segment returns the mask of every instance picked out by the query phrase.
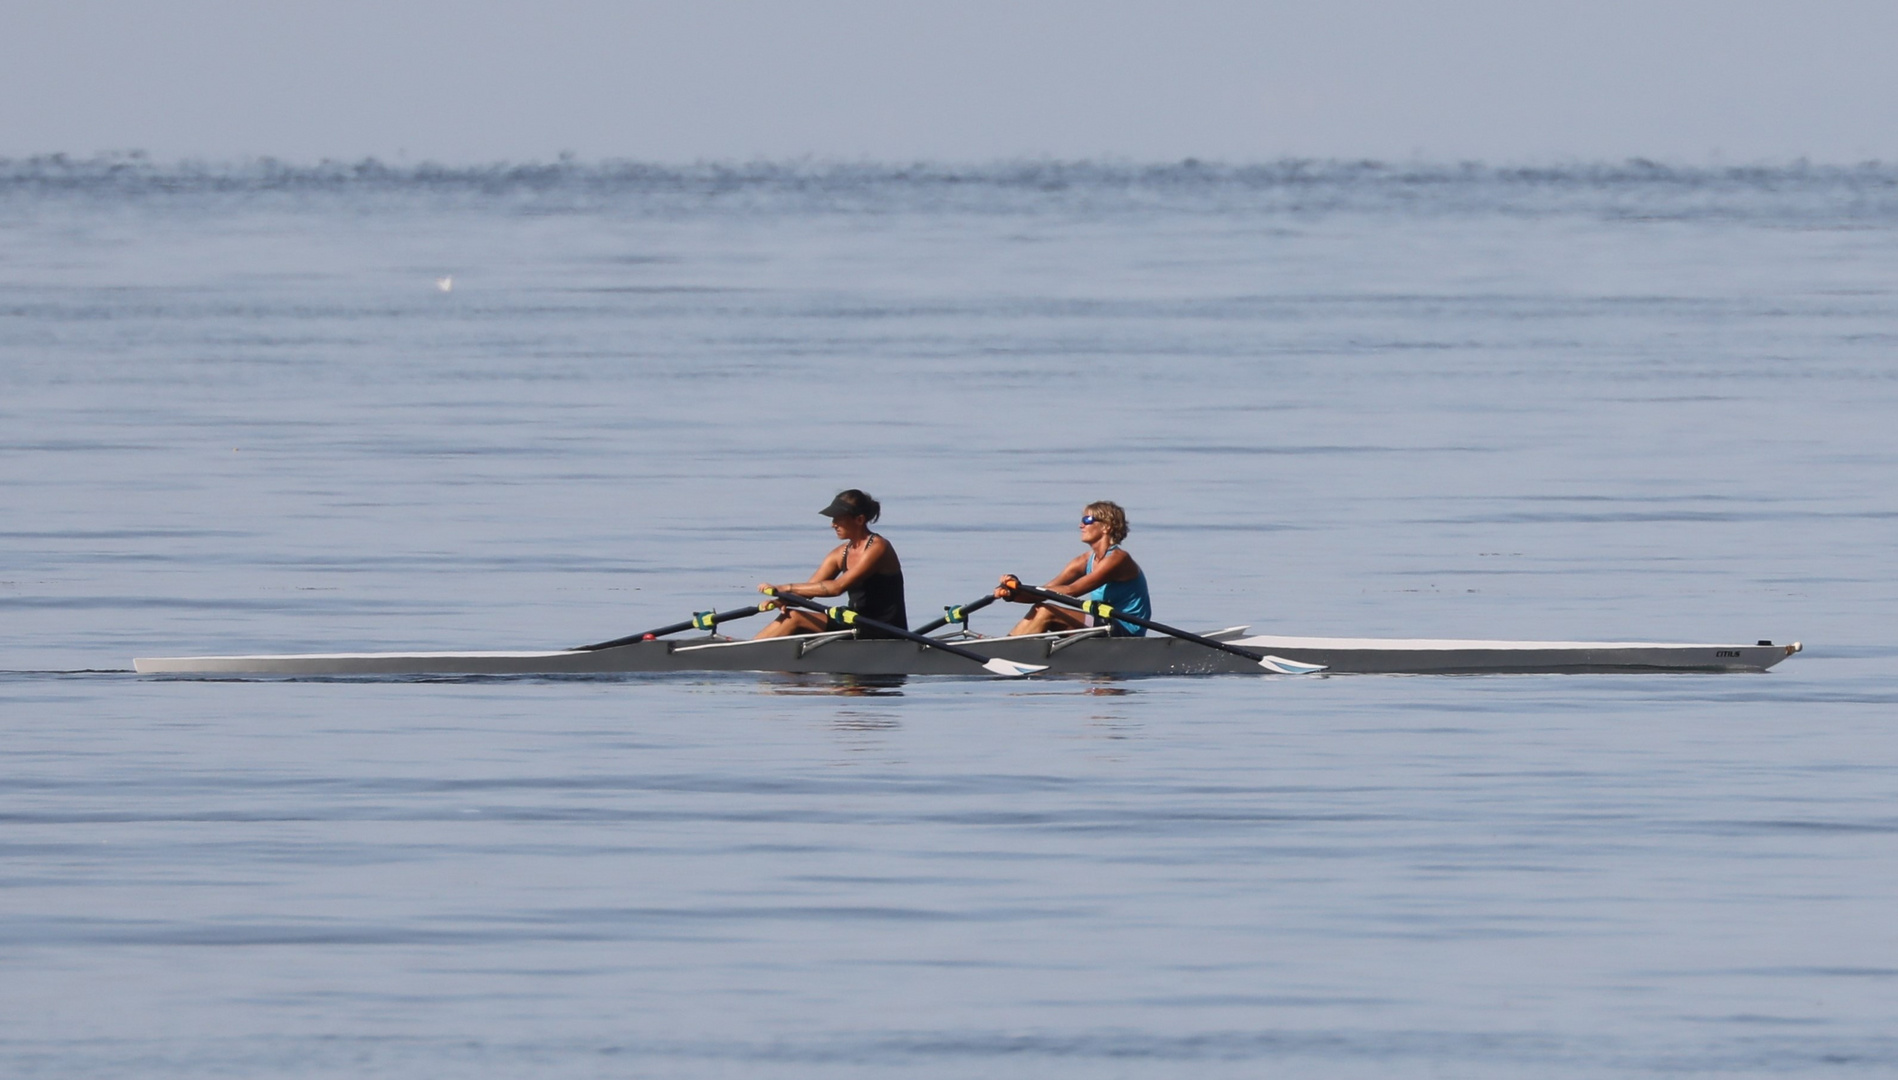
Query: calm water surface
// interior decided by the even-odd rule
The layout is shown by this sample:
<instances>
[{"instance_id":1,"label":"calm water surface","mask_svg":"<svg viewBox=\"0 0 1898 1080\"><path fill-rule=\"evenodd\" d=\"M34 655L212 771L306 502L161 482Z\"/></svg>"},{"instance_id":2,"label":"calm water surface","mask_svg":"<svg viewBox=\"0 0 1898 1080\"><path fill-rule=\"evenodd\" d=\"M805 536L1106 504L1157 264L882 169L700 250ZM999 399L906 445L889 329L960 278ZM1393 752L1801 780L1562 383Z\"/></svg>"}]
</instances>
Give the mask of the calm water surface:
<instances>
[{"instance_id":1,"label":"calm water surface","mask_svg":"<svg viewBox=\"0 0 1898 1080\"><path fill-rule=\"evenodd\" d=\"M1692 172L1637 165L1524 172L1362 166L646 169L601 165L458 172L0 162L0 1072L21 1076L1409 1076L1888 1075L1898 1067L1898 745L1898 497L1898 174L1886 168ZM1010 571L1044 577L1074 552L1078 507L1103 496L1127 505L1162 620L1290 633L1806 641L1809 650L1764 676L912 681L871 689L775 676L480 681L186 682L129 675L132 655L311 649L556 647L743 603L755 581L806 575L831 540L816 510L845 485L881 496L920 619Z\"/></svg>"}]
</instances>

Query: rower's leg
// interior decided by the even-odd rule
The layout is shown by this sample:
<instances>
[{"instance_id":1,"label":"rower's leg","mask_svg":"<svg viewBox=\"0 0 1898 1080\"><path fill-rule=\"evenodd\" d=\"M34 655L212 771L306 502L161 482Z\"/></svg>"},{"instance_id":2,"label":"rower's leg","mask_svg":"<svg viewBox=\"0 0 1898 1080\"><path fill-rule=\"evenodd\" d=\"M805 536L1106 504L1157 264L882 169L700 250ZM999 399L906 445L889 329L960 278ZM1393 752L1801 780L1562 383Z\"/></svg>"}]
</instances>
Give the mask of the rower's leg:
<instances>
[{"instance_id":1,"label":"rower's leg","mask_svg":"<svg viewBox=\"0 0 1898 1080\"><path fill-rule=\"evenodd\" d=\"M829 625L826 615L802 609L782 609L778 617L761 629L754 639L758 639L821 632Z\"/></svg>"},{"instance_id":2,"label":"rower's leg","mask_svg":"<svg viewBox=\"0 0 1898 1080\"><path fill-rule=\"evenodd\" d=\"M1010 632L1009 637L1082 628L1086 623L1083 615L1070 609L1048 604L1035 604Z\"/></svg>"}]
</instances>

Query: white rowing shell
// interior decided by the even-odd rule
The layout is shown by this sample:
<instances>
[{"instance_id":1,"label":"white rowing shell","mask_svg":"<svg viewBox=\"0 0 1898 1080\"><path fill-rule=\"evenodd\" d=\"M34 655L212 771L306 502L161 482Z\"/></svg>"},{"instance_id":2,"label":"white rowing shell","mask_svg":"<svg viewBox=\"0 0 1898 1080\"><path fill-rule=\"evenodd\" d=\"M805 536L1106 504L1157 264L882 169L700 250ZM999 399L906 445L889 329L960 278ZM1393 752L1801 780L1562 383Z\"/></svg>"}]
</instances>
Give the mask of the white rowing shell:
<instances>
[{"instance_id":1,"label":"white rowing shell","mask_svg":"<svg viewBox=\"0 0 1898 1080\"><path fill-rule=\"evenodd\" d=\"M140 658L133 662L139 673L245 676L583 675L592 674L739 671L805 672L856 675L972 675L982 670L969 660L903 640L856 640L844 632L745 641L695 639L647 641L599 651L391 652ZM1761 672L1802 649L1800 645L1736 645L1680 643L1323 638L1268 636L1238 637L1242 627L1207 635L1269 655L1290 670L1315 664L1328 673L1416 674L1555 673L1662 671ZM1096 629L1016 638L956 639L954 643L988 657L1047 666L1049 674L1158 675L1268 672L1256 662L1185 641L1155 635L1142 638L1107 638Z\"/></svg>"}]
</instances>

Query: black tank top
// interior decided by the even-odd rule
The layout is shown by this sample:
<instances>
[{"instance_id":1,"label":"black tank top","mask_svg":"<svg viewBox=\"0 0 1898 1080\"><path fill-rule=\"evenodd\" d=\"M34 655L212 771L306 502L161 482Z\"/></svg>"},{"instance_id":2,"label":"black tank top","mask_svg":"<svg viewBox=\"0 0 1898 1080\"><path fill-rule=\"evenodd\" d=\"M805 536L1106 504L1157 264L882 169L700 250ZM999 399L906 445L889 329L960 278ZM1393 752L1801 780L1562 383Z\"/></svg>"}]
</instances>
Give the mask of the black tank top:
<instances>
[{"instance_id":1,"label":"black tank top","mask_svg":"<svg viewBox=\"0 0 1898 1080\"><path fill-rule=\"evenodd\" d=\"M900 569L893 573L873 574L860 579L847 593L848 606L862 616L908 630L903 576ZM886 637L869 627L859 627L859 638ZM847 572L850 553L847 546L842 566Z\"/></svg>"}]
</instances>

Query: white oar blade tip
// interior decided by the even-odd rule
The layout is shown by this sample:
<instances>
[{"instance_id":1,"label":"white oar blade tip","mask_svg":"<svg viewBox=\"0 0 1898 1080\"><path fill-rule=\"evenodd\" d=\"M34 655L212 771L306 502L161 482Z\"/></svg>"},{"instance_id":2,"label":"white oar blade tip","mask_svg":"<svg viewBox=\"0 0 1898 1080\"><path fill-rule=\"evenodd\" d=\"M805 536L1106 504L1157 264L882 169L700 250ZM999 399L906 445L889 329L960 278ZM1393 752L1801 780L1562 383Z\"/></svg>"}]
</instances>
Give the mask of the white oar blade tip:
<instances>
[{"instance_id":1,"label":"white oar blade tip","mask_svg":"<svg viewBox=\"0 0 1898 1080\"><path fill-rule=\"evenodd\" d=\"M1019 677L1045 670L1048 666L1022 663L996 658L984 662L983 667L995 674L1007 677Z\"/></svg>"},{"instance_id":2,"label":"white oar blade tip","mask_svg":"<svg viewBox=\"0 0 1898 1080\"><path fill-rule=\"evenodd\" d=\"M1326 669L1327 665L1304 663L1270 655L1266 655L1259 661L1260 666L1271 672L1290 675L1315 673Z\"/></svg>"}]
</instances>

